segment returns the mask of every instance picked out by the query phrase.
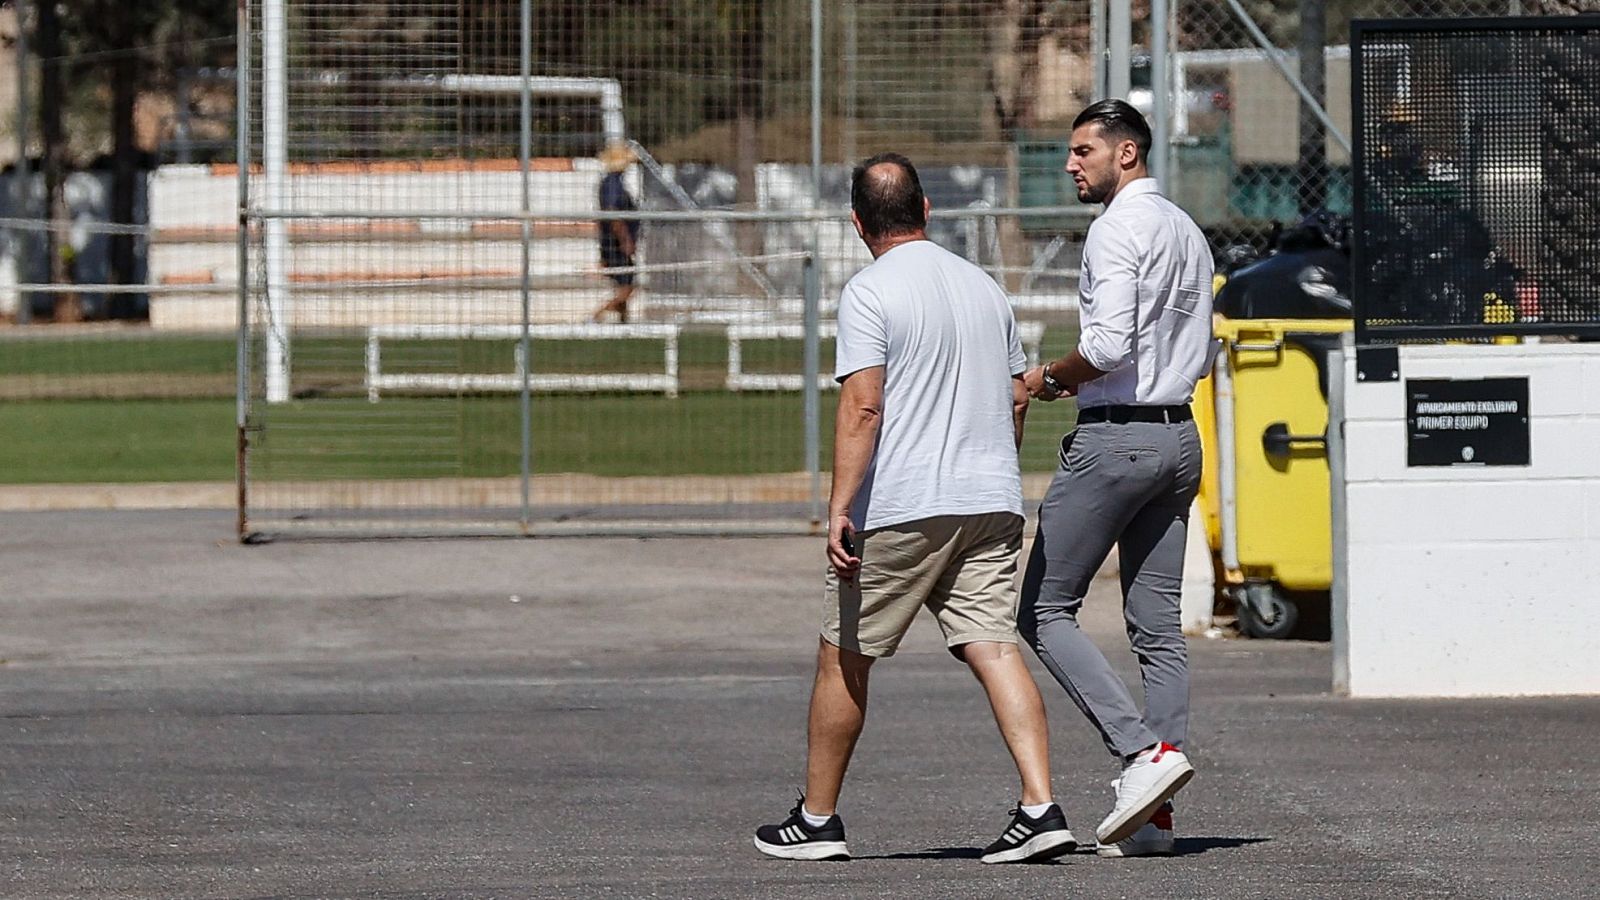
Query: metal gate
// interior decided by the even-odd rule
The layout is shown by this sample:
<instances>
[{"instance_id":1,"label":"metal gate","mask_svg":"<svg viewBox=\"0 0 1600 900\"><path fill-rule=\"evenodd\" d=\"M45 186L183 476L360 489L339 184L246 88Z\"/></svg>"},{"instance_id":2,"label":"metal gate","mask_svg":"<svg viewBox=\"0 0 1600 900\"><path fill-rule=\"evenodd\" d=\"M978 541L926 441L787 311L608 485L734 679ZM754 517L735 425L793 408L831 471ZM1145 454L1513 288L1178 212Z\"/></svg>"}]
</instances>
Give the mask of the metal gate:
<instances>
[{"instance_id":1,"label":"metal gate","mask_svg":"<svg viewBox=\"0 0 1600 900\"><path fill-rule=\"evenodd\" d=\"M217 172L219 190L231 178L240 204L239 394L241 534L559 533L812 530L821 517L831 391L832 297L869 258L848 220L849 161L877 148L911 152L939 209L934 238L987 267L1018 294L1035 354L1050 322L1071 327L1074 245L1089 216L1068 197L1031 190L1033 207L1021 210L1014 144L977 121L992 98L969 70L986 53L971 41L991 20L950 11L938 41L957 92L908 77L924 40L898 5L802 1L715 4L725 18L662 24L649 9L527 0L462 6L454 0L403 0L382 14L330 0L246 0L241 17L238 170ZM602 44L631 48L660 28L689 29L705 46L653 52L647 74L607 56ZM637 256L602 271L598 230L618 219L638 221ZM601 209L598 194L609 164L639 210L623 214ZM626 279L636 284L626 321L590 319ZM884 102L889 86L929 108Z\"/></svg>"}]
</instances>

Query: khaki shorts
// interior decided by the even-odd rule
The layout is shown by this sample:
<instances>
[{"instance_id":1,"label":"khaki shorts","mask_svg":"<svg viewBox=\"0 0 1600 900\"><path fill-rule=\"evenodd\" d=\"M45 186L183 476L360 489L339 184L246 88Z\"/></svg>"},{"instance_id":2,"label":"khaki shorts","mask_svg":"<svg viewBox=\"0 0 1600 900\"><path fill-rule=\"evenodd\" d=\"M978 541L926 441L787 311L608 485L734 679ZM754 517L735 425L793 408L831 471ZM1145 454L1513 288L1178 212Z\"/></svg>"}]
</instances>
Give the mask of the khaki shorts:
<instances>
[{"instance_id":1,"label":"khaki shorts","mask_svg":"<svg viewBox=\"0 0 1600 900\"><path fill-rule=\"evenodd\" d=\"M1023 518L1009 512L975 515L939 516L857 533L854 540L862 563L856 586L842 585L829 567L821 635L828 643L870 657L890 657L924 605L933 612L952 652L960 645L980 641L1017 643L1015 579L1022 540Z\"/></svg>"}]
</instances>

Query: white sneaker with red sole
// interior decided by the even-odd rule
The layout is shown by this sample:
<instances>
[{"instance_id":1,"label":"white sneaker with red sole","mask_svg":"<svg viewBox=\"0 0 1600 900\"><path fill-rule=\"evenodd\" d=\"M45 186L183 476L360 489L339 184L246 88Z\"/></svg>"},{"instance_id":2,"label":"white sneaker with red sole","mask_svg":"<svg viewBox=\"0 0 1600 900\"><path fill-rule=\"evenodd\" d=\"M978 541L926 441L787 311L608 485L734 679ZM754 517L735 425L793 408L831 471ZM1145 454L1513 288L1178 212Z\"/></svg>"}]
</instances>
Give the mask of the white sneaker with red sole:
<instances>
[{"instance_id":1,"label":"white sneaker with red sole","mask_svg":"<svg viewBox=\"0 0 1600 900\"><path fill-rule=\"evenodd\" d=\"M1161 743L1125 763L1117 785L1117 796L1113 810L1097 828L1096 837L1100 844L1116 844L1130 837L1153 816L1158 809L1192 779L1195 771L1181 750L1169 744Z\"/></svg>"},{"instance_id":2,"label":"white sneaker with red sole","mask_svg":"<svg viewBox=\"0 0 1600 900\"><path fill-rule=\"evenodd\" d=\"M1130 837L1114 844L1097 844L1096 852L1100 857L1115 858L1146 856L1165 856L1174 854L1175 846L1172 807L1170 801L1158 808L1155 814Z\"/></svg>"}]
</instances>

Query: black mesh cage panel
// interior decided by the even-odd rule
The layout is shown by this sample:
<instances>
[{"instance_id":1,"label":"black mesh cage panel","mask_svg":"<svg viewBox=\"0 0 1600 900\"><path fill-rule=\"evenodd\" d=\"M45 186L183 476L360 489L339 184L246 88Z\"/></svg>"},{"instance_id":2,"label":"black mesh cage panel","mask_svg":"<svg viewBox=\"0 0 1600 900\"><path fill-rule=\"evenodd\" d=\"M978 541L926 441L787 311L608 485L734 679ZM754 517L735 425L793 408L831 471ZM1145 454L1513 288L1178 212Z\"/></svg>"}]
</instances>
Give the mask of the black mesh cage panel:
<instances>
[{"instance_id":1,"label":"black mesh cage panel","mask_svg":"<svg viewBox=\"0 0 1600 900\"><path fill-rule=\"evenodd\" d=\"M1354 297L1357 334L1376 341L1540 333L1600 336L1600 22L1584 18L1551 17L1518 19L1431 19L1360 21L1353 24L1355 155Z\"/></svg>"}]
</instances>

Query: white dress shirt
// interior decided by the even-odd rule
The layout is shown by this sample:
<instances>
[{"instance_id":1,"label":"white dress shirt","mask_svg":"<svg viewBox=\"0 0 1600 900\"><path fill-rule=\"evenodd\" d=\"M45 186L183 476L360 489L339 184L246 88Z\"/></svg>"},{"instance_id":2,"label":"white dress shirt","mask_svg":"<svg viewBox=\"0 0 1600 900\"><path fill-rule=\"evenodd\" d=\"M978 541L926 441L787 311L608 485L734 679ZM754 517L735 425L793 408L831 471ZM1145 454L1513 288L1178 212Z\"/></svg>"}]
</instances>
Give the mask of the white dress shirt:
<instances>
[{"instance_id":1,"label":"white dress shirt","mask_svg":"<svg viewBox=\"0 0 1600 900\"><path fill-rule=\"evenodd\" d=\"M1125 185L1090 228L1085 242L1080 279L1081 356L1106 376L1081 384L1077 401L1082 408L1112 405L1181 405L1190 401L1196 382L1209 371L1212 361L1212 256L1206 239L1194 220L1159 192L1154 178L1140 178Z\"/></svg>"}]
</instances>

